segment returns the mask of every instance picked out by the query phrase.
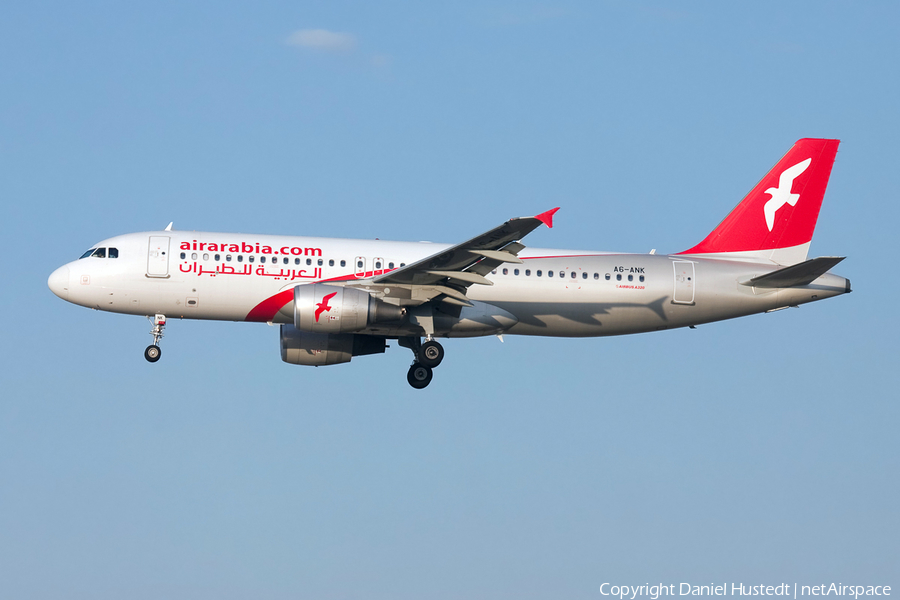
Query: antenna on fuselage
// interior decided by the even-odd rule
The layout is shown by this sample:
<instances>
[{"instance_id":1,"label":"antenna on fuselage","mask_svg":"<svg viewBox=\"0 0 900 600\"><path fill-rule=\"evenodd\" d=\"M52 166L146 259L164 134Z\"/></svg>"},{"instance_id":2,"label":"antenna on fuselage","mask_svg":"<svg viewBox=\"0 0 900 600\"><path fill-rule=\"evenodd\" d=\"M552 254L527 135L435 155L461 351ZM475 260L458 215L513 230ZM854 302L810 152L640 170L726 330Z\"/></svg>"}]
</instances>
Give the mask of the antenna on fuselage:
<instances>
[{"instance_id":1,"label":"antenna on fuselage","mask_svg":"<svg viewBox=\"0 0 900 600\"><path fill-rule=\"evenodd\" d=\"M175 222L170 222L166 227L164 230L167 231L172 231L173 223Z\"/></svg>"}]
</instances>

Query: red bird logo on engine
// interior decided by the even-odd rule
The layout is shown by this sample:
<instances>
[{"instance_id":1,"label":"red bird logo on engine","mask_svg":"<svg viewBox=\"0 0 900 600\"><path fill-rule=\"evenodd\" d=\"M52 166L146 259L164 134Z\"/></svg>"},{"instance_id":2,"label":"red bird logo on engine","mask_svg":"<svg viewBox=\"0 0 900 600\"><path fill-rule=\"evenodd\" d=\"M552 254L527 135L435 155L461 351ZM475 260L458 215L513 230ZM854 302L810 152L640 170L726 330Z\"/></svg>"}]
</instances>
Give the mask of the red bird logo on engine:
<instances>
[{"instance_id":1,"label":"red bird logo on engine","mask_svg":"<svg viewBox=\"0 0 900 600\"><path fill-rule=\"evenodd\" d=\"M334 297L338 292L334 292L325 296L324 295L322 302L316 304L317 308L314 314L316 323L317 321L318 323L320 315L324 312L330 311L332 307L329 306L330 299Z\"/></svg>"}]
</instances>

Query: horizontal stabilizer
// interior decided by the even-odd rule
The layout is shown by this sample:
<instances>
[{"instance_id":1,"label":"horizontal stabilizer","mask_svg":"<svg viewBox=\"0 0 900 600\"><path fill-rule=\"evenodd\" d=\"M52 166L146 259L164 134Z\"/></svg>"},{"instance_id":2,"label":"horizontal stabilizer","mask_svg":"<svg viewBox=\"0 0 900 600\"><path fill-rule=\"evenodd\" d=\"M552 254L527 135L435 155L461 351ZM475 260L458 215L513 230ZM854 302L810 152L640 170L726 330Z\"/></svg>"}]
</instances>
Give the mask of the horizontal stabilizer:
<instances>
[{"instance_id":1,"label":"horizontal stabilizer","mask_svg":"<svg viewBox=\"0 0 900 600\"><path fill-rule=\"evenodd\" d=\"M754 278L741 284L761 288L787 288L807 285L825 273L844 259L846 257L818 257L795 265L789 266L773 272Z\"/></svg>"}]
</instances>

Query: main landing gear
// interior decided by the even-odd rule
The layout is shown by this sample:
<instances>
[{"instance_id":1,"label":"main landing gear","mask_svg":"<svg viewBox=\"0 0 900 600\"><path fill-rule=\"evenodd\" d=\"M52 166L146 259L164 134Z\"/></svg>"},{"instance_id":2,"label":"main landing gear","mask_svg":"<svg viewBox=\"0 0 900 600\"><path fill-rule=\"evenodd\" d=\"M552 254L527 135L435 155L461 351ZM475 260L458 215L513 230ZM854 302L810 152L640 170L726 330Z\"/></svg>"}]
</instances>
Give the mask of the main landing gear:
<instances>
[{"instance_id":1,"label":"main landing gear","mask_svg":"<svg viewBox=\"0 0 900 600\"><path fill-rule=\"evenodd\" d=\"M153 338L153 344L147 347L144 352L144 356L147 361L153 363L157 362L161 356L161 351L159 343L164 334L163 332L166 322L165 316L161 314L156 314L153 318L147 317L154 324L150 332Z\"/></svg>"},{"instance_id":2,"label":"main landing gear","mask_svg":"<svg viewBox=\"0 0 900 600\"><path fill-rule=\"evenodd\" d=\"M433 377L433 369L440 365L444 357L444 349L439 343L430 338L423 344L418 336L411 338L403 338L399 340L400 345L409 348L414 353L414 361L409 370L407 376L408 383L415 389L422 389L428 386Z\"/></svg>"}]
</instances>

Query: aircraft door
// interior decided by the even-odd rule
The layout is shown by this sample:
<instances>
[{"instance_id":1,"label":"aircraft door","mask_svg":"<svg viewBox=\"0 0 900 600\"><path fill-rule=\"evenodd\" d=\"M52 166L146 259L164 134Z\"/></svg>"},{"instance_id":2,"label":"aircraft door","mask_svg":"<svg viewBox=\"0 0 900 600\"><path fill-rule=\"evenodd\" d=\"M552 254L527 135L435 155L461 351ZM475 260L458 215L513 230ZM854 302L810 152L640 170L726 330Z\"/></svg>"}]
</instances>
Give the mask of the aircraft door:
<instances>
[{"instance_id":1,"label":"aircraft door","mask_svg":"<svg viewBox=\"0 0 900 600\"><path fill-rule=\"evenodd\" d=\"M166 236L150 236L149 241L147 271L147 276L165 278L169 277L168 273L169 253L169 246L170 238Z\"/></svg>"},{"instance_id":2,"label":"aircraft door","mask_svg":"<svg viewBox=\"0 0 900 600\"><path fill-rule=\"evenodd\" d=\"M693 262L683 261L673 261L674 273L674 288L673 303L682 304L694 304L695 280L695 271Z\"/></svg>"}]
</instances>

